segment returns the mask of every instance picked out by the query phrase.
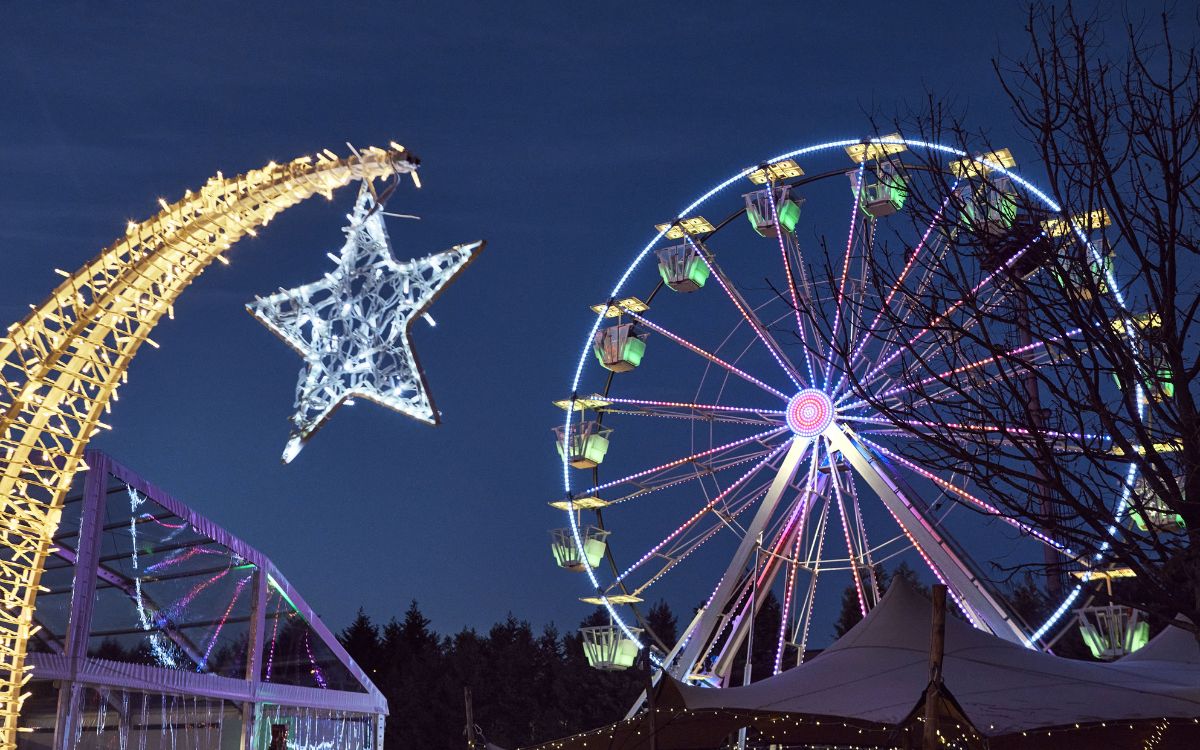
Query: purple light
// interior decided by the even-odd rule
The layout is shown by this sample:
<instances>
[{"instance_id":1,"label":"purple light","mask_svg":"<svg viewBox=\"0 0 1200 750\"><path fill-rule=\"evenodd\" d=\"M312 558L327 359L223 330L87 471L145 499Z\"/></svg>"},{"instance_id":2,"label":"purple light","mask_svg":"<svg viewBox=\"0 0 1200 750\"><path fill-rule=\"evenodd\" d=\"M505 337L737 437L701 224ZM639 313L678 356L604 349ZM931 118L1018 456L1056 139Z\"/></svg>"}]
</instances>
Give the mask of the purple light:
<instances>
[{"instance_id":1,"label":"purple light","mask_svg":"<svg viewBox=\"0 0 1200 750\"><path fill-rule=\"evenodd\" d=\"M308 633L306 632L304 638L304 643L307 657L313 668L312 673L319 687L323 689L327 689L328 685L319 666L316 661L312 651Z\"/></svg>"},{"instance_id":2,"label":"purple light","mask_svg":"<svg viewBox=\"0 0 1200 750\"><path fill-rule=\"evenodd\" d=\"M271 642L264 681L270 682L273 666L273 660L277 638L278 626L282 608L283 598L280 593L280 598L276 608L272 631Z\"/></svg>"},{"instance_id":3,"label":"purple light","mask_svg":"<svg viewBox=\"0 0 1200 750\"><path fill-rule=\"evenodd\" d=\"M598 485L582 493L588 495L625 483L689 463L694 462L699 459L753 442L765 440L780 434L787 428L772 428L772 429L729 443L657 466L622 478Z\"/></svg>"},{"instance_id":4,"label":"purple light","mask_svg":"<svg viewBox=\"0 0 1200 750\"><path fill-rule=\"evenodd\" d=\"M949 307L929 325L922 329L912 338L907 342L907 346L911 346L924 335L933 329L969 300L974 299L978 292L1013 264L1038 241L1046 235L1044 231L1008 259L1001 267L990 273L969 292ZM871 369L863 379L864 382L871 382L874 376L904 353L905 349L898 346L893 353Z\"/></svg>"},{"instance_id":5,"label":"purple light","mask_svg":"<svg viewBox=\"0 0 1200 750\"><path fill-rule=\"evenodd\" d=\"M862 353L885 311L900 288L923 248L950 200L950 196L947 196L915 248L882 304L873 321L868 327L855 351L848 360L847 369L852 369ZM845 379L845 373L843 373L838 385L834 390L835 394L841 390L841 386ZM951 187L952 192L957 184L957 180Z\"/></svg>"},{"instance_id":6,"label":"purple light","mask_svg":"<svg viewBox=\"0 0 1200 750\"><path fill-rule=\"evenodd\" d=\"M178 552L144 568L145 572L149 573L173 566L186 561L198 555L204 554L225 555L224 550L202 547L192 547L185 550Z\"/></svg>"},{"instance_id":7,"label":"purple light","mask_svg":"<svg viewBox=\"0 0 1200 750\"><path fill-rule=\"evenodd\" d=\"M857 223L858 211L861 200L864 183L864 172L866 163L864 159L859 166L857 177L857 184L855 192L846 252L840 281L835 310L835 315L830 338L830 355L826 364L824 377L826 387L830 379L838 331L845 288L845 282L848 275L853 246L854 232Z\"/></svg>"},{"instance_id":8,"label":"purple light","mask_svg":"<svg viewBox=\"0 0 1200 750\"><path fill-rule=\"evenodd\" d=\"M794 368L787 362L779 351L777 346L769 337L761 324L741 303L726 283L721 272L710 261L706 254L696 247L694 242L688 237L689 243L709 268L711 273L717 280L719 284L770 353L796 387L802 386L794 372Z\"/></svg>"},{"instance_id":9,"label":"purple light","mask_svg":"<svg viewBox=\"0 0 1200 750\"><path fill-rule=\"evenodd\" d=\"M667 337L691 351L753 384L781 398L786 398L786 395L738 368L662 327L633 312L628 312L631 317L655 331Z\"/></svg>"},{"instance_id":10,"label":"purple light","mask_svg":"<svg viewBox=\"0 0 1200 750\"><path fill-rule=\"evenodd\" d=\"M726 489L715 497L664 539L652 548L615 579L614 583L620 582L641 565L648 560L663 547L686 530L727 497L742 486L765 466L790 443L784 443L736 480Z\"/></svg>"},{"instance_id":11,"label":"purple light","mask_svg":"<svg viewBox=\"0 0 1200 750\"><path fill-rule=\"evenodd\" d=\"M810 383L815 385L816 381L805 328L801 315L801 309L799 296L795 284L782 229L780 225L774 194L774 183L772 182L767 191L768 198L772 213L772 217L791 296L793 310L798 330L802 340L805 360L809 375Z\"/></svg>"},{"instance_id":12,"label":"purple light","mask_svg":"<svg viewBox=\"0 0 1200 750\"><path fill-rule=\"evenodd\" d=\"M174 603L169 609L169 617L177 617L179 613L193 601L196 596L229 573L231 569L225 569L210 578L203 581L195 585L185 596Z\"/></svg>"},{"instance_id":13,"label":"purple light","mask_svg":"<svg viewBox=\"0 0 1200 750\"><path fill-rule=\"evenodd\" d=\"M210 639L200 664L197 665L197 672L202 671L205 667L210 654L218 638L243 590L252 578L253 574L246 576L239 581L230 602L215 629Z\"/></svg>"}]
</instances>

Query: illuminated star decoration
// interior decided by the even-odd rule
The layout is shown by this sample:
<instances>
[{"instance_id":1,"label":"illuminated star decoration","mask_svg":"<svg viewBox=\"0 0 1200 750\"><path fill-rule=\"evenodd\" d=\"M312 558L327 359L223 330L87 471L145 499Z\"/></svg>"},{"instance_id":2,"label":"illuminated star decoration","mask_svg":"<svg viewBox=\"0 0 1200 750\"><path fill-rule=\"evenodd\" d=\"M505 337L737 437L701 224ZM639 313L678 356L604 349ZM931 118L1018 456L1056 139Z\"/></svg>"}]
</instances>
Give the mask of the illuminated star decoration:
<instances>
[{"instance_id":1,"label":"illuminated star decoration","mask_svg":"<svg viewBox=\"0 0 1200 750\"><path fill-rule=\"evenodd\" d=\"M283 453L283 462L290 462L338 406L359 396L432 425L440 419L431 401L423 375L410 345L409 329L415 319L422 316L443 289L475 258L485 242L458 245L427 257L400 263L393 258L380 210L369 192L362 190L344 231L348 237L338 256L330 255L338 266L318 281L257 299L246 306L249 312L305 358L306 364L299 377L291 435Z\"/></svg>"}]
</instances>

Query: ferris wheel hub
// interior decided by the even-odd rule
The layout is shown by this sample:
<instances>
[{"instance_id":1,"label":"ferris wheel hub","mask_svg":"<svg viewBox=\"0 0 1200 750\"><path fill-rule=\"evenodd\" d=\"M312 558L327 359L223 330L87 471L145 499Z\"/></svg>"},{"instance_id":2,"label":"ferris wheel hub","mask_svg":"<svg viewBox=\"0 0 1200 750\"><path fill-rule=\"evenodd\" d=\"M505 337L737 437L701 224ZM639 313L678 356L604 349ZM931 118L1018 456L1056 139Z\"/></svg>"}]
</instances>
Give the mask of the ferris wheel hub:
<instances>
[{"instance_id":1,"label":"ferris wheel hub","mask_svg":"<svg viewBox=\"0 0 1200 750\"><path fill-rule=\"evenodd\" d=\"M788 427L798 436L812 438L824 432L832 422L835 410L831 398L821 390L813 388L807 388L798 392L788 403L785 414Z\"/></svg>"}]
</instances>

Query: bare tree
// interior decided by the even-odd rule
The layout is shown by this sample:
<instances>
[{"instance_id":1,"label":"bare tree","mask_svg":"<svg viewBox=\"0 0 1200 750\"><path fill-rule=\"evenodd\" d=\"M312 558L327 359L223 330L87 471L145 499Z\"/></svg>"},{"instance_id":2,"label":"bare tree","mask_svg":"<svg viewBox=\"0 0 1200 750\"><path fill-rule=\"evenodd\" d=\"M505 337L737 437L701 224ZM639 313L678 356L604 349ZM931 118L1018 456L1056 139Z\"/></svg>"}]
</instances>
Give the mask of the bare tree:
<instances>
[{"instance_id":1,"label":"bare tree","mask_svg":"<svg viewBox=\"0 0 1200 750\"><path fill-rule=\"evenodd\" d=\"M905 214L931 237L898 259L881 254L868 275L879 304L858 314L885 333L889 346L874 354L874 366L855 370L849 390L883 420L868 430L892 437L885 459L963 475L972 491L947 490L958 501L982 513L999 512L1047 533L1049 588L1056 589L1067 572L1110 564L1132 569L1140 585L1117 590L1116 597L1163 620L1181 613L1200 624L1200 432L1197 319L1200 302L1200 230L1197 224L1197 182L1200 177L1200 71L1194 38L1181 47L1169 13L1142 27L1127 23L1119 57L1101 38L1101 22L1066 8L1035 5L1028 14L1029 53L1021 60L996 63L996 70L1019 124L1045 170L1034 179L1045 195L1004 175L1006 155L977 137L972 139L935 109L912 127L927 137L979 144L985 164L922 156L894 162L903 182L927 186L913 191ZM842 356L855 356L853 338L845 336Z\"/></svg>"}]
</instances>

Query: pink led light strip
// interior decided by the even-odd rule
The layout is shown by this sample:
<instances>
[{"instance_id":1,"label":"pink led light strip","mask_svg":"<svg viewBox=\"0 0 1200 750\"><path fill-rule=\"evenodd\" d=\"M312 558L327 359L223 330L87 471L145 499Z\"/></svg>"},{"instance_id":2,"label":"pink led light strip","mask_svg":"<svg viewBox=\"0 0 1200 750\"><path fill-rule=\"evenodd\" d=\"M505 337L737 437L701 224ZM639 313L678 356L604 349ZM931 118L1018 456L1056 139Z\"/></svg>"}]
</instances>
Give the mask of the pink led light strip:
<instances>
[{"instance_id":1,"label":"pink led light strip","mask_svg":"<svg viewBox=\"0 0 1200 750\"><path fill-rule=\"evenodd\" d=\"M198 555L204 554L219 555L224 556L227 552L225 550L202 547L192 547L185 550L179 551L166 558L145 567L143 572L148 573L155 572L187 561Z\"/></svg>"},{"instance_id":2,"label":"pink led light strip","mask_svg":"<svg viewBox=\"0 0 1200 750\"><path fill-rule=\"evenodd\" d=\"M283 603L283 596L280 592L275 614L272 631L271 643L269 651L264 680L266 682L270 682L272 674L274 657L278 631L278 626L281 615Z\"/></svg>"},{"instance_id":3,"label":"pink led light strip","mask_svg":"<svg viewBox=\"0 0 1200 750\"><path fill-rule=\"evenodd\" d=\"M830 479L834 486L837 503L847 549L850 566L860 607L860 612L864 617L867 613L867 606L860 573L856 559L856 551L851 538L849 522L845 508L845 502L838 477L837 467L833 464L831 456Z\"/></svg>"},{"instance_id":4,"label":"pink led light strip","mask_svg":"<svg viewBox=\"0 0 1200 750\"><path fill-rule=\"evenodd\" d=\"M252 578L253 574L246 576L239 581L237 585L233 596L230 602L210 638L201 663L198 667L202 668L206 665L211 652L218 638L221 631L227 622L232 611L246 586Z\"/></svg>"},{"instance_id":5,"label":"pink led light strip","mask_svg":"<svg viewBox=\"0 0 1200 750\"><path fill-rule=\"evenodd\" d=\"M726 283L724 274L689 237L688 242L708 267L728 297L733 303L773 357L797 388L804 387L791 365L782 355L774 341L770 338L761 322L746 309Z\"/></svg>"},{"instance_id":6,"label":"pink led light strip","mask_svg":"<svg viewBox=\"0 0 1200 750\"><path fill-rule=\"evenodd\" d=\"M739 440L679 459L615 480L593 487L580 494L585 496L621 484L692 462L710 455L753 442L767 439L787 431L785 427L768 430Z\"/></svg>"},{"instance_id":7,"label":"pink led light strip","mask_svg":"<svg viewBox=\"0 0 1200 750\"><path fill-rule=\"evenodd\" d=\"M804 512L809 502L815 495L811 490L817 468L817 461L819 460L820 442L814 440L808 473L808 477L805 485L806 491L800 501L795 507L771 545L770 560L778 559L781 555L783 549L788 543L797 522L805 516ZM767 576L767 567L765 563L763 570L756 580L756 585L760 587L765 583Z\"/></svg>"},{"instance_id":8,"label":"pink led light strip","mask_svg":"<svg viewBox=\"0 0 1200 750\"><path fill-rule=\"evenodd\" d=\"M896 422L914 428L934 428L981 433L1007 433L1032 437L1041 436L1050 438L1084 440L1111 440L1108 436L1095 435L1086 433L1065 433L1053 431L1037 431L1021 428L998 425L967 425L959 423L912 420L890 420L886 418L858 416L845 416L842 420L849 421L885 425L891 427L897 427Z\"/></svg>"},{"instance_id":9,"label":"pink led light strip","mask_svg":"<svg viewBox=\"0 0 1200 750\"><path fill-rule=\"evenodd\" d=\"M175 616L191 603L201 592L222 578L230 572L231 568L228 568L218 573L210 578L200 582L193 587L185 596L170 606L168 610L171 616Z\"/></svg>"},{"instance_id":10,"label":"pink led light strip","mask_svg":"<svg viewBox=\"0 0 1200 750\"><path fill-rule=\"evenodd\" d=\"M674 558L670 564L661 570L636 589L635 593L643 592L690 555L719 532L726 527L726 523L717 523L690 545L684 553ZM755 501L762 498L770 488L768 482L747 496L741 506L729 512L726 521L735 519L751 507Z\"/></svg>"},{"instance_id":11,"label":"pink led light strip","mask_svg":"<svg viewBox=\"0 0 1200 750\"><path fill-rule=\"evenodd\" d=\"M710 469L706 471L693 473L651 488L644 488L624 496L611 500L610 504L614 505L639 498L646 495L719 473L766 456L771 451L766 450L749 454L743 458L739 458L717 468Z\"/></svg>"},{"instance_id":12,"label":"pink led light strip","mask_svg":"<svg viewBox=\"0 0 1200 750\"><path fill-rule=\"evenodd\" d=\"M806 612L808 616L803 618L804 626L804 631L801 637L799 647L801 656L806 646L812 619L812 612L815 601L816 590L820 573L820 563L823 557L823 546L826 535L824 531L827 527L829 505L827 502L822 509L822 516L818 523L818 528L822 532L817 535L816 556L816 565L812 570L808 591L800 611L802 618Z\"/></svg>"},{"instance_id":13,"label":"pink led light strip","mask_svg":"<svg viewBox=\"0 0 1200 750\"><path fill-rule=\"evenodd\" d=\"M1008 269L1015 262L1030 248L1045 235L1044 231L1012 256L1000 267L988 275L967 294L962 297L951 306L928 326L922 329L911 339L907 342L907 346L911 346L925 334L973 297L997 276ZM900 356L906 350L898 346L896 351L868 371L867 375L863 377L863 382L870 382L873 376Z\"/></svg>"},{"instance_id":14,"label":"pink led light strip","mask_svg":"<svg viewBox=\"0 0 1200 750\"><path fill-rule=\"evenodd\" d=\"M677 335L635 313L629 312L630 316L647 327L669 338L684 347L749 382L782 399L787 400L788 396L748 374L733 365L706 351Z\"/></svg>"},{"instance_id":15,"label":"pink led light strip","mask_svg":"<svg viewBox=\"0 0 1200 750\"><path fill-rule=\"evenodd\" d=\"M771 573L772 568L783 559L783 550L797 539L796 526L798 522L802 525L811 499L817 495L811 491L819 457L819 443L814 445L809 465L808 476L805 486L807 490L795 506L770 545L771 548L760 572L756 570L752 578L754 590L761 590ZM748 616L753 617L754 613L749 612L751 604L748 600L740 609L738 616L734 620L736 630L740 621ZM786 626L786 611L781 616L781 628Z\"/></svg>"},{"instance_id":16,"label":"pink led light strip","mask_svg":"<svg viewBox=\"0 0 1200 750\"><path fill-rule=\"evenodd\" d=\"M803 345L805 362L809 375L810 385L815 386L816 380L804 322L801 316L798 294L794 281L791 265L778 215L778 211L774 195L775 184L773 180L769 185L767 193L772 212L772 217L787 279L798 331Z\"/></svg>"},{"instance_id":17,"label":"pink led light strip","mask_svg":"<svg viewBox=\"0 0 1200 750\"><path fill-rule=\"evenodd\" d=\"M877 398L885 398L915 389L934 382L943 382L952 376L994 363L1002 359L1019 355L1045 347L1049 344L1065 340L1081 333L1081 329L1075 328L1061 336L1035 342L1008 350L1004 352L925 378L913 384L896 386L881 392L877 394ZM849 409L867 405L867 400L860 400L843 406L842 408Z\"/></svg>"},{"instance_id":18,"label":"pink led light strip","mask_svg":"<svg viewBox=\"0 0 1200 750\"><path fill-rule=\"evenodd\" d=\"M680 402L672 402L612 397L602 397L596 396L612 403L649 407L678 408L705 411L719 411L735 413L743 413L755 415L783 415L785 411L777 409L761 409L745 407L737 407L712 404L703 404Z\"/></svg>"},{"instance_id":19,"label":"pink led light strip","mask_svg":"<svg viewBox=\"0 0 1200 750\"><path fill-rule=\"evenodd\" d=\"M791 443L788 441L778 447L762 460L736 480L727 488L716 496L665 538L653 547L614 580L614 585L622 581L631 573L650 558L667 544L685 531L727 497L746 483Z\"/></svg>"},{"instance_id":20,"label":"pink led light strip","mask_svg":"<svg viewBox=\"0 0 1200 750\"><path fill-rule=\"evenodd\" d=\"M855 513L856 521L860 539L859 544L866 562L871 583L872 599L877 603L880 598L880 594L874 572L874 566L870 553L871 549L861 511L861 502L858 495L856 482L852 478L848 483L849 493Z\"/></svg>"},{"instance_id":21,"label":"pink led light strip","mask_svg":"<svg viewBox=\"0 0 1200 750\"><path fill-rule=\"evenodd\" d=\"M950 200L948 195L938 210L889 292L871 324L865 330L858 346L852 353L847 365L847 370L852 369L861 355L875 329L895 295L899 290L922 250ZM847 376L844 372L833 392L835 397L840 391Z\"/></svg>"},{"instance_id":22,"label":"pink led light strip","mask_svg":"<svg viewBox=\"0 0 1200 750\"><path fill-rule=\"evenodd\" d=\"M794 598L794 591L799 563L799 559L805 527L809 510L808 504L813 496L809 495L804 498L803 515L800 516L800 524L795 533L791 535L792 554L785 582L784 602L780 618L780 624L773 674L779 674L782 670L782 663L792 603ZM819 459L819 448L814 450L813 461L810 466L808 487L812 484L816 463Z\"/></svg>"},{"instance_id":23,"label":"pink led light strip","mask_svg":"<svg viewBox=\"0 0 1200 750\"><path fill-rule=\"evenodd\" d=\"M782 662L789 622L788 622L798 566L798 560L800 544L800 533L794 537L792 552L792 559L790 563L785 586L785 596L783 608L781 612L780 625L773 674L778 675L782 670Z\"/></svg>"},{"instance_id":24,"label":"pink led light strip","mask_svg":"<svg viewBox=\"0 0 1200 750\"><path fill-rule=\"evenodd\" d=\"M835 317L830 338L830 354L826 365L823 382L827 385L830 379L833 359L835 354L836 341L838 330L840 324L841 310L844 298L845 282L848 275L859 208L864 184L865 160L860 163L858 174L858 184L854 193L854 198L846 252L844 260L835 310Z\"/></svg>"},{"instance_id":25,"label":"pink led light strip","mask_svg":"<svg viewBox=\"0 0 1200 750\"><path fill-rule=\"evenodd\" d=\"M990 630L983 625L954 589L946 580L938 568L928 556L897 516L885 504L885 507L895 522L925 563L928 568L942 585L946 586L948 593L968 621L972 623L976 628Z\"/></svg>"},{"instance_id":26,"label":"pink led light strip","mask_svg":"<svg viewBox=\"0 0 1200 750\"><path fill-rule=\"evenodd\" d=\"M1006 516L993 506L968 492L922 468L901 456L866 438L859 436L862 442L899 463L915 473L933 482L944 489L972 503L986 512L999 518L1010 525L1067 555L1071 554L1069 550L1041 531Z\"/></svg>"}]
</instances>

